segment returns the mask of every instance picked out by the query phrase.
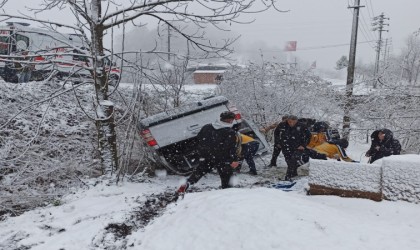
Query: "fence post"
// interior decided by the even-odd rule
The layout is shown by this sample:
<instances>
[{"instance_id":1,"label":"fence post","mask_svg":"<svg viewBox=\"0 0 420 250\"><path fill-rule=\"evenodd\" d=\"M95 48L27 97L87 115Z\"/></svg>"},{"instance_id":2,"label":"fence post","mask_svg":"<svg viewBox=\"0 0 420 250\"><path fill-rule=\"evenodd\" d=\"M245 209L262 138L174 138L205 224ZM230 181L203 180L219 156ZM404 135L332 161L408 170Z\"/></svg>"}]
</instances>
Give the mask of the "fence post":
<instances>
[{"instance_id":1,"label":"fence post","mask_svg":"<svg viewBox=\"0 0 420 250\"><path fill-rule=\"evenodd\" d=\"M369 129L366 129L366 143L369 143Z\"/></svg>"}]
</instances>

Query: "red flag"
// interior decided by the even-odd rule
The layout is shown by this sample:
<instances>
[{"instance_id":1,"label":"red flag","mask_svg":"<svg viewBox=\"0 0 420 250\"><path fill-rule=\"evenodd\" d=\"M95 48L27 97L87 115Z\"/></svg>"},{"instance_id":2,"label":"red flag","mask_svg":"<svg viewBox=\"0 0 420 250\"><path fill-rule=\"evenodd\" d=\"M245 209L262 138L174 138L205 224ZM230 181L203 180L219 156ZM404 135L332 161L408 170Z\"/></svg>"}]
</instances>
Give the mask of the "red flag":
<instances>
[{"instance_id":1,"label":"red flag","mask_svg":"<svg viewBox=\"0 0 420 250\"><path fill-rule=\"evenodd\" d=\"M284 51L296 51L297 45L297 41L288 41L285 46Z\"/></svg>"},{"instance_id":2,"label":"red flag","mask_svg":"<svg viewBox=\"0 0 420 250\"><path fill-rule=\"evenodd\" d=\"M316 69L316 61L314 61L311 65L311 69Z\"/></svg>"}]
</instances>

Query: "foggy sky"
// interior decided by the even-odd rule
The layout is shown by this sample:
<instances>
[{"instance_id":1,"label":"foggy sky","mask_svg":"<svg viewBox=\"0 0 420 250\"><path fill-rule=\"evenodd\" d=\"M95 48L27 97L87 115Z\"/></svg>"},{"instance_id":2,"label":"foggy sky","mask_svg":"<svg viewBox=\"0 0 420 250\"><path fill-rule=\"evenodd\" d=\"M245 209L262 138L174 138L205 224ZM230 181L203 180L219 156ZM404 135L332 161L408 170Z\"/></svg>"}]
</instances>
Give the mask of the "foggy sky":
<instances>
[{"instance_id":1,"label":"foggy sky","mask_svg":"<svg viewBox=\"0 0 420 250\"><path fill-rule=\"evenodd\" d=\"M243 15L241 19L245 21L256 19L254 23L241 25L233 23L230 27L234 34L242 35L239 42L234 49L239 53L258 54L260 49L267 54L274 57L282 55L285 41L296 40L298 49L294 54L309 63L316 60L318 68L333 69L337 60L343 55L348 56L349 50L349 45L336 47L328 47L349 43L350 39L352 20L352 11L346 7L353 4L354 0L279 0L277 4L278 9L291 10L286 13L280 13L273 10L257 14ZM389 32L383 32L383 38L392 38L391 53L399 53L404 44L404 40L412 33L420 28L420 0L361 0L361 5L366 6L361 11L359 25L358 42L377 40L377 32L371 31L371 17L377 16L383 12L389 19ZM357 46L356 62L371 63L375 58L375 48L376 42L362 43ZM24 6L36 6L41 2L37 0L26 1L10 0L4 11L11 14L20 11L26 13ZM38 18L61 21L71 21L71 14L64 10L51 12L47 14L38 14ZM228 33L226 36L232 37Z\"/></svg>"},{"instance_id":2,"label":"foggy sky","mask_svg":"<svg viewBox=\"0 0 420 250\"><path fill-rule=\"evenodd\" d=\"M347 8L348 4L353 4L354 0L281 0L278 5L283 10L291 10L287 13L278 13L271 11L255 15L256 19L254 23L242 26L235 25L234 30L242 35L241 42L245 43L250 42L262 41L271 47L277 47L280 52L286 41L296 40L298 51L294 54L308 62L317 61L317 66L332 69L341 55L349 56L349 45L337 47L321 48L330 45L349 44L350 40L353 12ZM400 49L409 35L420 28L420 0L402 0L398 1L384 0L361 0L361 5L367 6L360 10L358 42L378 40L378 32L371 31L371 18L379 15L383 12L389 19L389 32L383 32L382 38L392 38L391 53L400 53ZM376 53L375 49L376 41L357 45L356 62L370 63L374 61ZM272 50L273 55L279 52Z\"/></svg>"}]
</instances>

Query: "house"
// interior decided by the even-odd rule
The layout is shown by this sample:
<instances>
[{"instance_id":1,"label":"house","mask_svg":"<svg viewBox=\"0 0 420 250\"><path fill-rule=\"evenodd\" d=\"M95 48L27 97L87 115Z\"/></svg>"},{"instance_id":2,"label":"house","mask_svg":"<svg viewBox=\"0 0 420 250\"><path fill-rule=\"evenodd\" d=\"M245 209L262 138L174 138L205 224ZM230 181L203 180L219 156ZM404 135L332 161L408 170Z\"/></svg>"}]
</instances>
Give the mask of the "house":
<instances>
[{"instance_id":1,"label":"house","mask_svg":"<svg viewBox=\"0 0 420 250\"><path fill-rule=\"evenodd\" d=\"M223 76L223 72L224 74L225 70L196 70L195 72L194 70L193 76L194 82L197 84L220 84L220 81L221 83Z\"/></svg>"}]
</instances>

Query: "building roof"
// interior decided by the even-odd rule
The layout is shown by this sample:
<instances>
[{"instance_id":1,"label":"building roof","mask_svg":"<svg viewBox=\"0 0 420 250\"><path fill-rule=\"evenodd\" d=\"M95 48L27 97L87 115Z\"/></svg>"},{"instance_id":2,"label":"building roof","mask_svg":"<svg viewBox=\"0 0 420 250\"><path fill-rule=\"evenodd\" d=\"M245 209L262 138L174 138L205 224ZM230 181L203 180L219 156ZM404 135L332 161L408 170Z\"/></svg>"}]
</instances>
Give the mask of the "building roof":
<instances>
[{"instance_id":1,"label":"building roof","mask_svg":"<svg viewBox=\"0 0 420 250\"><path fill-rule=\"evenodd\" d=\"M218 74L222 74L226 71L224 70L197 70L193 72L196 73L203 73L207 74L205 73L209 74L211 73L216 74L214 73Z\"/></svg>"}]
</instances>

